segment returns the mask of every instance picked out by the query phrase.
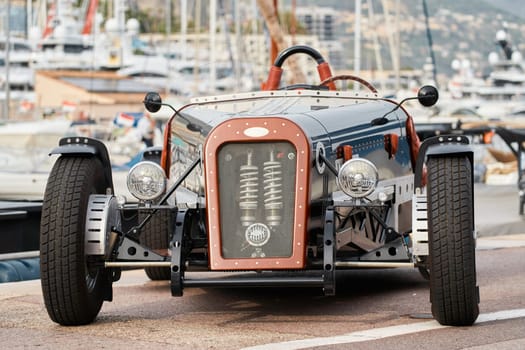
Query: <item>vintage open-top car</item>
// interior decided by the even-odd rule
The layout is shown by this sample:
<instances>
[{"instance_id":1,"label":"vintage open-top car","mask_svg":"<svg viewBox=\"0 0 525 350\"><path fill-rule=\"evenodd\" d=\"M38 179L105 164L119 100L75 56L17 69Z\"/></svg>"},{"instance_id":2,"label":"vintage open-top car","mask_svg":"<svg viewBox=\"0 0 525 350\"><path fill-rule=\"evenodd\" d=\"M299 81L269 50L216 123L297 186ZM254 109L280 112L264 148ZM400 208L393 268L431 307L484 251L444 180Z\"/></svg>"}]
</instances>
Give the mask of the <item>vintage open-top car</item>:
<instances>
[{"instance_id":1,"label":"vintage open-top car","mask_svg":"<svg viewBox=\"0 0 525 350\"><path fill-rule=\"evenodd\" d=\"M478 316L479 293L476 285L472 155L467 138L460 136L445 136L432 138L420 144L412 119L399 103L380 97L371 84L353 76L332 76L328 65L317 51L305 46L295 46L281 53L272 68L262 91L223 96L199 98L176 111L165 126L163 149L153 148L144 153L144 159L131 169L128 176L128 188L138 201L130 201L114 195L110 162L105 145L90 138L64 138L52 153L59 154L47 184L41 223L41 281L46 308L52 320L65 326L91 323L96 317L104 300L112 301L112 282L119 280L122 268L144 268L152 280L170 280L172 296L181 296L187 287L319 287L328 295L336 294L335 275L339 269L417 267L430 281L430 295L433 316L441 323L448 325L471 325ZM295 53L307 54L317 61L321 83L317 85L295 85L279 89L283 61ZM439 96L436 89L427 85L415 97L424 105L433 105ZM335 90L335 83L339 80L362 84L369 90L365 93ZM148 93L144 101L146 108L155 113L163 104L158 93ZM198 277L192 276L191 270L214 272Z\"/></svg>"}]
</instances>

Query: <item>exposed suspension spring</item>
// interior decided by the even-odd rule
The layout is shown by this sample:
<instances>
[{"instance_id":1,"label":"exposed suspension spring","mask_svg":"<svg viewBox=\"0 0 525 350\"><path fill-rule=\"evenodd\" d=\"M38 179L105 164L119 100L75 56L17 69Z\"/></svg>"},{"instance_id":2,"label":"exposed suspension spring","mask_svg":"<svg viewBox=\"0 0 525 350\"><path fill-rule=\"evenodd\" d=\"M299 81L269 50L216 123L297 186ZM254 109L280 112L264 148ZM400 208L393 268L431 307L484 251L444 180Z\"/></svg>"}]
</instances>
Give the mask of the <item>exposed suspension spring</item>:
<instances>
[{"instance_id":1,"label":"exposed suspension spring","mask_svg":"<svg viewBox=\"0 0 525 350\"><path fill-rule=\"evenodd\" d=\"M282 164L276 160L273 150L270 154L270 160L264 163L264 199L266 214L266 221L269 226L277 226L281 223L283 203L282 198Z\"/></svg>"},{"instance_id":2,"label":"exposed suspension spring","mask_svg":"<svg viewBox=\"0 0 525 350\"><path fill-rule=\"evenodd\" d=\"M259 168L251 163L253 154L250 150L247 155L247 162L245 165L241 165L240 170L240 193L239 206L241 210L241 215L240 220L243 226L248 226L255 222L256 218L256 211L258 207L258 197L259 175Z\"/></svg>"}]
</instances>

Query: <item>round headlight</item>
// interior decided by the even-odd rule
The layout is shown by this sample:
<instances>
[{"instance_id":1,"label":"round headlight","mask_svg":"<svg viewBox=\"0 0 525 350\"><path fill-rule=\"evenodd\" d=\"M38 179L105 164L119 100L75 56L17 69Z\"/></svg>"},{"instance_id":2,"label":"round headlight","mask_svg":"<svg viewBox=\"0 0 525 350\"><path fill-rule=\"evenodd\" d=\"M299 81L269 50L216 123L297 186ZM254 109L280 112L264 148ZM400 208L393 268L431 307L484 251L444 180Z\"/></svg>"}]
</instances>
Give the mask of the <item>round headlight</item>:
<instances>
[{"instance_id":1,"label":"round headlight","mask_svg":"<svg viewBox=\"0 0 525 350\"><path fill-rule=\"evenodd\" d=\"M148 161L138 163L130 169L127 178L127 186L130 193L140 200L152 200L162 195L166 187L166 177L163 169L156 163Z\"/></svg>"},{"instance_id":2,"label":"round headlight","mask_svg":"<svg viewBox=\"0 0 525 350\"><path fill-rule=\"evenodd\" d=\"M359 198L367 196L375 190L378 179L378 173L377 169L373 163L363 158L355 158L349 160L342 165L339 171L338 178L338 184L340 189L348 195L354 198Z\"/></svg>"}]
</instances>

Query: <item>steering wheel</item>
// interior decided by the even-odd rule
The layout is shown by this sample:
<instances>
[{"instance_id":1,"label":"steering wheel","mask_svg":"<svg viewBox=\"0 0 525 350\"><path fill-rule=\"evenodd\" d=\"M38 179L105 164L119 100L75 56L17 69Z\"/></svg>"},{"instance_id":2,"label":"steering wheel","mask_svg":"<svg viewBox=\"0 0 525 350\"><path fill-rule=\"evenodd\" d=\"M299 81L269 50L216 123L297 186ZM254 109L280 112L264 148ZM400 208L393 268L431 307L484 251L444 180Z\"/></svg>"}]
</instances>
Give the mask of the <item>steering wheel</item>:
<instances>
[{"instance_id":1,"label":"steering wheel","mask_svg":"<svg viewBox=\"0 0 525 350\"><path fill-rule=\"evenodd\" d=\"M344 80L349 80L357 82L367 87L372 93L376 93L378 92L376 88L371 84L367 81L359 77L352 75L336 75L338 76L333 76L326 79L322 81L319 85L320 86L329 86L329 84L333 84L335 81Z\"/></svg>"},{"instance_id":2,"label":"steering wheel","mask_svg":"<svg viewBox=\"0 0 525 350\"><path fill-rule=\"evenodd\" d=\"M284 50L279 54L269 72L267 81L262 84L262 90L268 91L269 90L277 90L280 83L283 70L281 67L287 58L297 53L303 53L308 55L316 61L318 65L317 68L320 79L323 82L332 77L332 74L329 65L318 51L308 46L300 45L296 45ZM335 84L331 81L326 83L330 90L336 90Z\"/></svg>"}]
</instances>

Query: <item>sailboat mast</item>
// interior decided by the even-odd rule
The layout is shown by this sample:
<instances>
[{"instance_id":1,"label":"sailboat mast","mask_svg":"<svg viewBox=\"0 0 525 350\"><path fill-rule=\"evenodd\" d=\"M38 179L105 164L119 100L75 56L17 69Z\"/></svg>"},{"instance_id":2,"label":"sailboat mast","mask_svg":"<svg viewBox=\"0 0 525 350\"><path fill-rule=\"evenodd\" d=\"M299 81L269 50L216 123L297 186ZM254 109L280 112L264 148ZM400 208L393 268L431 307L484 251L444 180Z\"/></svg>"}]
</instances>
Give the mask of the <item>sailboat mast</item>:
<instances>
[{"instance_id":1,"label":"sailboat mast","mask_svg":"<svg viewBox=\"0 0 525 350\"><path fill-rule=\"evenodd\" d=\"M392 69L394 70L396 78L396 84L395 88L398 92L400 88L400 61L399 52L400 50L398 44L394 41L394 31L390 30L387 33L388 42L391 56L392 65ZM394 28L391 22L391 17L389 5L389 0L382 0L383 11L384 13L386 25L387 28ZM398 2L396 2L396 12L398 8ZM398 26L395 31L397 34L399 28Z\"/></svg>"},{"instance_id":2,"label":"sailboat mast","mask_svg":"<svg viewBox=\"0 0 525 350\"><path fill-rule=\"evenodd\" d=\"M240 10L240 6L238 1L234 1L233 7L234 5L235 27L235 33L236 49L235 72L235 80L240 87L241 84L241 58L242 44L241 39Z\"/></svg>"},{"instance_id":3,"label":"sailboat mast","mask_svg":"<svg viewBox=\"0 0 525 350\"><path fill-rule=\"evenodd\" d=\"M361 49L361 42L360 44L361 38L361 0L355 0L355 14L354 33L355 37L354 44L354 76L360 76ZM354 84L354 91L358 91L360 87L360 84Z\"/></svg>"},{"instance_id":4,"label":"sailboat mast","mask_svg":"<svg viewBox=\"0 0 525 350\"><path fill-rule=\"evenodd\" d=\"M5 26L6 36L6 43L5 64L6 68L5 77L5 90L4 113L4 119L9 119L10 113L10 83L9 85L10 78L9 74L10 68L10 16L11 10L10 1L8 0L6 6L7 18Z\"/></svg>"},{"instance_id":5,"label":"sailboat mast","mask_svg":"<svg viewBox=\"0 0 525 350\"><path fill-rule=\"evenodd\" d=\"M199 75L200 47L200 39L201 17L201 12L202 8L201 0L195 0L195 39L196 37L195 44L195 52L194 69L193 92L195 95L198 91L197 86L199 82Z\"/></svg>"},{"instance_id":6,"label":"sailboat mast","mask_svg":"<svg viewBox=\"0 0 525 350\"><path fill-rule=\"evenodd\" d=\"M32 0L27 0L26 3L26 38L28 38L30 34L32 23L33 14L32 7Z\"/></svg>"},{"instance_id":7,"label":"sailboat mast","mask_svg":"<svg viewBox=\"0 0 525 350\"><path fill-rule=\"evenodd\" d=\"M232 72L235 68L235 61L233 55L232 45L229 31L227 27L226 18L225 19L226 14L224 4L224 0L218 0L219 12L220 27L223 35L224 35L225 44L228 54L228 56L232 70ZM235 6L235 4L232 5Z\"/></svg>"},{"instance_id":8,"label":"sailboat mast","mask_svg":"<svg viewBox=\"0 0 525 350\"><path fill-rule=\"evenodd\" d=\"M215 93L216 68L216 37L217 17L216 19L217 11L217 0L210 0L209 26L209 34L210 34L209 38L210 54L209 60L210 66L210 89L212 93Z\"/></svg>"},{"instance_id":9,"label":"sailboat mast","mask_svg":"<svg viewBox=\"0 0 525 350\"><path fill-rule=\"evenodd\" d=\"M433 47L432 37L429 24L429 18L427 5L426 0L422 0L423 4L423 8L425 19L426 31L430 54L432 65L432 71L434 83L437 84L437 77L436 64L434 52Z\"/></svg>"},{"instance_id":10,"label":"sailboat mast","mask_svg":"<svg viewBox=\"0 0 525 350\"><path fill-rule=\"evenodd\" d=\"M374 46L375 59L377 66L377 70L382 73L384 70L382 58L380 50L380 46L377 32L372 30L372 38ZM372 28L375 28L376 24L376 20L372 2L371 0L367 0L368 14L370 23ZM383 79L379 79L379 86L383 89Z\"/></svg>"},{"instance_id":11,"label":"sailboat mast","mask_svg":"<svg viewBox=\"0 0 525 350\"><path fill-rule=\"evenodd\" d=\"M169 55L171 51L171 23L172 7L171 0L166 0L166 45L168 56L167 54L166 65L167 78L166 80L165 93L167 97L170 93L170 83L171 79L170 74L170 66L169 61L170 63Z\"/></svg>"},{"instance_id":12,"label":"sailboat mast","mask_svg":"<svg viewBox=\"0 0 525 350\"><path fill-rule=\"evenodd\" d=\"M181 48L181 58L184 62L187 58L186 53L187 47L186 49L187 43L187 29L188 23L187 18L187 0L181 0L181 44L180 42Z\"/></svg>"}]
</instances>

